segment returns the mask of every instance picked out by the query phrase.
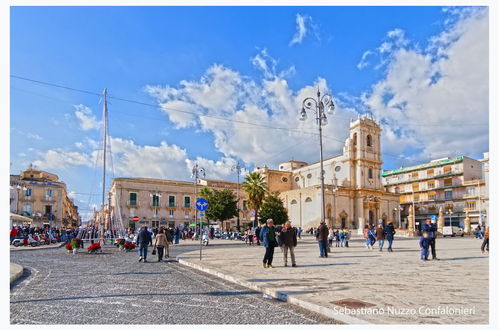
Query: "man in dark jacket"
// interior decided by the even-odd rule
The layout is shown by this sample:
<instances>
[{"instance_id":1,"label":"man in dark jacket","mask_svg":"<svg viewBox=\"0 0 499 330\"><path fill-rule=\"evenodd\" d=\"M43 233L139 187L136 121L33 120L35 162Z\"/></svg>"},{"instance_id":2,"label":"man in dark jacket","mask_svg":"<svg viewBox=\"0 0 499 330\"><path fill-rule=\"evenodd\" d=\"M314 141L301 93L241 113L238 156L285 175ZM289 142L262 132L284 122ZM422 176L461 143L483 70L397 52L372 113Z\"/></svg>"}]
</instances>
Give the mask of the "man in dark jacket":
<instances>
[{"instance_id":1,"label":"man in dark jacket","mask_svg":"<svg viewBox=\"0 0 499 330\"><path fill-rule=\"evenodd\" d=\"M263 268L272 268L272 263L273 259L274 249L277 245L276 234L272 219L268 219L266 225L261 228L260 233L260 238L266 250L263 260Z\"/></svg>"},{"instance_id":2,"label":"man in dark jacket","mask_svg":"<svg viewBox=\"0 0 499 330\"><path fill-rule=\"evenodd\" d=\"M148 246L152 241L150 232L147 230L147 226L143 226L137 236L137 244L139 247L139 252L138 250L139 256L139 262L143 261L147 263L147 256Z\"/></svg>"},{"instance_id":3,"label":"man in dark jacket","mask_svg":"<svg viewBox=\"0 0 499 330\"><path fill-rule=\"evenodd\" d=\"M291 228L291 222L287 221L281 231L280 236L281 246L283 251L284 261L284 266L287 267L287 260L288 250L290 251L292 267L296 267L295 257L294 250L297 244L297 236L295 228Z\"/></svg>"},{"instance_id":4,"label":"man in dark jacket","mask_svg":"<svg viewBox=\"0 0 499 330\"><path fill-rule=\"evenodd\" d=\"M385 237L388 242L388 252L393 252L392 247L392 243L394 238L395 230L393 225L391 221L389 221L387 225L384 227Z\"/></svg>"},{"instance_id":5,"label":"man in dark jacket","mask_svg":"<svg viewBox=\"0 0 499 330\"><path fill-rule=\"evenodd\" d=\"M257 238L257 245L260 245L260 236L261 228L259 224L258 226L255 230L255 234Z\"/></svg>"},{"instance_id":6,"label":"man in dark jacket","mask_svg":"<svg viewBox=\"0 0 499 330\"><path fill-rule=\"evenodd\" d=\"M431 250L432 259L435 260L439 260L436 256L435 240L436 238L437 228L435 224L431 223L431 219L427 217L425 225L423 223L422 229L423 235L425 232L428 233L428 239L430 244Z\"/></svg>"},{"instance_id":7,"label":"man in dark jacket","mask_svg":"<svg viewBox=\"0 0 499 330\"><path fill-rule=\"evenodd\" d=\"M320 257L323 258L327 258L328 256L327 251L329 230L325 222L321 222L321 223L317 229L316 238L318 242L320 251Z\"/></svg>"}]
</instances>

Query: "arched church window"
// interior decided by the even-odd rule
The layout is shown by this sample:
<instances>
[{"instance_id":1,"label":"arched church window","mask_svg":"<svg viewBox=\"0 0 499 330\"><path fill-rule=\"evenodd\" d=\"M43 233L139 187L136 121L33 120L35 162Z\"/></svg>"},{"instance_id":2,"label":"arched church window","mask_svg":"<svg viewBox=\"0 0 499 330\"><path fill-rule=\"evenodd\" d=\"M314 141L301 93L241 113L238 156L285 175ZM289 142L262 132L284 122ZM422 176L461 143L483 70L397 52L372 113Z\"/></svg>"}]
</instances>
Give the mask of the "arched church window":
<instances>
[{"instance_id":1,"label":"arched church window","mask_svg":"<svg viewBox=\"0 0 499 330\"><path fill-rule=\"evenodd\" d=\"M372 139L371 135L367 135L367 146L372 146Z\"/></svg>"},{"instance_id":2,"label":"arched church window","mask_svg":"<svg viewBox=\"0 0 499 330\"><path fill-rule=\"evenodd\" d=\"M368 170L368 178L371 179L373 178L373 170L374 169L370 168Z\"/></svg>"},{"instance_id":3,"label":"arched church window","mask_svg":"<svg viewBox=\"0 0 499 330\"><path fill-rule=\"evenodd\" d=\"M308 196L305 200L305 202L310 202L313 200L309 197Z\"/></svg>"},{"instance_id":4,"label":"arched church window","mask_svg":"<svg viewBox=\"0 0 499 330\"><path fill-rule=\"evenodd\" d=\"M296 200L292 200L291 203L292 205L297 204L297 201Z\"/></svg>"}]
</instances>

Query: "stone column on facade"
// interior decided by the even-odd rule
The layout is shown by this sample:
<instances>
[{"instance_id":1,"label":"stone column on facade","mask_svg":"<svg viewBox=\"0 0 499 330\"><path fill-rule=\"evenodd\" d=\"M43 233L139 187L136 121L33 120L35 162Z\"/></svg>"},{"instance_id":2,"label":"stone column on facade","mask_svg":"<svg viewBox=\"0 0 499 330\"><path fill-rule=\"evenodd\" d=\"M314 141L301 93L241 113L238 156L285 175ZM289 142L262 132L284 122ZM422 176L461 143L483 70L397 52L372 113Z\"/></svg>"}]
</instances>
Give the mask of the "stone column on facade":
<instances>
[{"instance_id":1,"label":"stone column on facade","mask_svg":"<svg viewBox=\"0 0 499 330\"><path fill-rule=\"evenodd\" d=\"M408 236L412 237L415 236L414 225L414 210L412 205L411 204L409 208L408 225Z\"/></svg>"},{"instance_id":2,"label":"stone column on facade","mask_svg":"<svg viewBox=\"0 0 499 330\"><path fill-rule=\"evenodd\" d=\"M443 229L445 222L444 220L443 209L441 206L439 209L439 212L437 224L437 231L442 234L443 233Z\"/></svg>"},{"instance_id":3,"label":"stone column on facade","mask_svg":"<svg viewBox=\"0 0 499 330\"><path fill-rule=\"evenodd\" d=\"M469 214L468 209L466 209L465 212L464 230L464 231L466 234L470 234L471 230L471 226Z\"/></svg>"}]
</instances>

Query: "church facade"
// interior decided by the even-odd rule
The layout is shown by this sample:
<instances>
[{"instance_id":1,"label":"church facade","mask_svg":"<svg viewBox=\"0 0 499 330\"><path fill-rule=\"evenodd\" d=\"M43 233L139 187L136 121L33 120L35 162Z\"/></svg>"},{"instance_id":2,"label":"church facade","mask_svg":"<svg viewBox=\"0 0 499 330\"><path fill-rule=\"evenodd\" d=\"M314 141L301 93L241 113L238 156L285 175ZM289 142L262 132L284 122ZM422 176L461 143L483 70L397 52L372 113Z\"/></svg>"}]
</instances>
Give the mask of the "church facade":
<instances>
[{"instance_id":1,"label":"church facade","mask_svg":"<svg viewBox=\"0 0 499 330\"><path fill-rule=\"evenodd\" d=\"M350 133L345 142L342 154L324 159L323 163L324 171L326 223L334 228L340 228L359 229L360 233L365 224L375 225L379 223L393 222L395 226L400 225L399 212L399 195L385 191L381 181L382 164L381 151L381 129L379 123L372 118L364 116L351 121L349 129ZM293 225L305 228L315 227L319 225L321 218L321 201L320 162L310 163L299 161L290 161L279 164L279 170L272 170L267 167L259 168L255 170L263 175L270 191L279 191Z\"/></svg>"}]
</instances>

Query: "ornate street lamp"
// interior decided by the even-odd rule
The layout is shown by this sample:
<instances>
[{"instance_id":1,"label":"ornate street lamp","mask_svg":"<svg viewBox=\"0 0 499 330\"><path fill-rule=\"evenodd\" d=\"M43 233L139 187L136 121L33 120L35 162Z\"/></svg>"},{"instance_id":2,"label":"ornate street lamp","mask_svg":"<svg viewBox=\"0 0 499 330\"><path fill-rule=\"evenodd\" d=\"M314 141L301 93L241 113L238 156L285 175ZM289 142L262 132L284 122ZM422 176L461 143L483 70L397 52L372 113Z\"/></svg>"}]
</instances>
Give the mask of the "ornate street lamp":
<instances>
[{"instance_id":1,"label":"ornate street lamp","mask_svg":"<svg viewBox=\"0 0 499 330\"><path fill-rule=\"evenodd\" d=\"M315 112L315 118L319 129L320 151L320 169L321 191L321 222L325 222L325 206L324 183L323 157L322 134L322 126L327 124L327 118L325 112L326 107L328 114L334 114L335 106L331 94L327 93L321 96L319 89L317 92L317 99L311 98L311 97L304 99L300 116L300 120L304 121L307 117L307 110Z\"/></svg>"},{"instance_id":2,"label":"ornate street lamp","mask_svg":"<svg viewBox=\"0 0 499 330\"><path fill-rule=\"evenodd\" d=\"M236 173L237 175L237 225L236 225L238 233L240 230L240 210L239 205L240 195L239 190L240 192L239 185L240 179L240 175L243 170L245 170L245 168L240 166L239 162L231 168L231 171Z\"/></svg>"}]
</instances>

